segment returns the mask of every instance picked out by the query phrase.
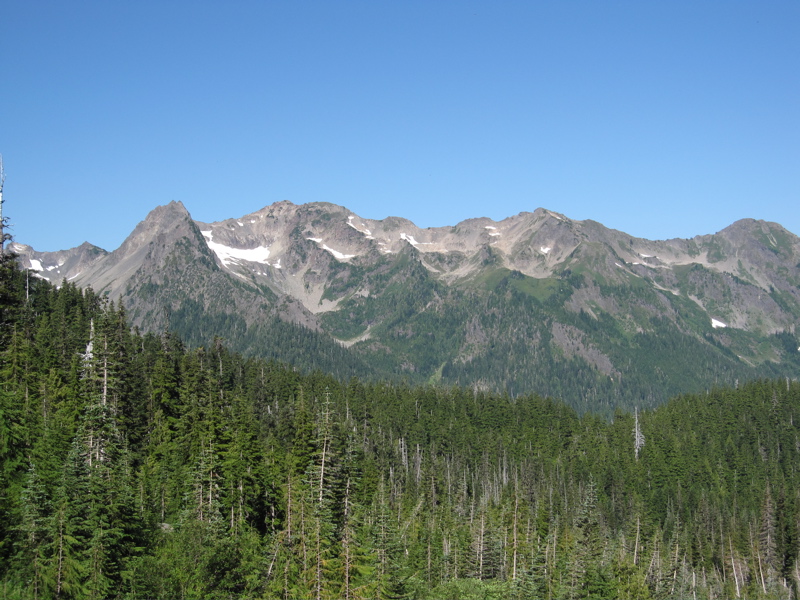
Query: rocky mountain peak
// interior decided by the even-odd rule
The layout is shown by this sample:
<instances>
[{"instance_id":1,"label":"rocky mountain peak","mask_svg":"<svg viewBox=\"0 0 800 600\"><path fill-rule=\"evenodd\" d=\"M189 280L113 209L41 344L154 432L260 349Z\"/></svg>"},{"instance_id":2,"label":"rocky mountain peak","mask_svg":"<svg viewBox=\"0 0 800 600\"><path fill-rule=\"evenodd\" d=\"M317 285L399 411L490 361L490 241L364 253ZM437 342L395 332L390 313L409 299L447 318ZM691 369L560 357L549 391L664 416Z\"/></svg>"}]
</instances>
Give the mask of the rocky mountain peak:
<instances>
[{"instance_id":1,"label":"rocky mountain peak","mask_svg":"<svg viewBox=\"0 0 800 600\"><path fill-rule=\"evenodd\" d=\"M511 390L536 382L542 362L566 368L577 360L590 375L582 385L599 386L607 393L635 393L614 387L639 376L637 369L658 368L638 386L656 385L665 370L691 356L704 356L683 366L691 372L713 368L729 374L741 369L777 369L796 352L794 332L800 313L800 239L775 223L744 219L717 233L693 238L654 241L632 236L590 220L575 220L543 207L495 221L485 217L470 218L451 226L421 228L405 218L364 219L346 208L328 203L295 204L285 200L240 217L209 223L194 221L179 201L155 208L113 253L88 245L53 253L39 253L30 247L15 245L23 265L56 283L65 278L124 302L135 325L156 331L179 323L194 341L212 333L237 336L246 352L270 341L263 325L281 319L332 336L350 351L415 377L432 377L456 383L483 377ZM498 364L497 351L508 357Z\"/></svg>"}]
</instances>

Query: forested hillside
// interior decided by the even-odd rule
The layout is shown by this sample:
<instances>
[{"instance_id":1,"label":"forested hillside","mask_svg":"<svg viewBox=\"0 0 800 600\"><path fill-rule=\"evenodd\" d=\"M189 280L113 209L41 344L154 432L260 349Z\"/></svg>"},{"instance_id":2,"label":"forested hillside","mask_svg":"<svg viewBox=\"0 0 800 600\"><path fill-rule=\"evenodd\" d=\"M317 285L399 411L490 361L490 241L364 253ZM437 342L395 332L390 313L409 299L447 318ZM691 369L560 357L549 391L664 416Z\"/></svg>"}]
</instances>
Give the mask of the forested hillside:
<instances>
[{"instance_id":1,"label":"forested hillside","mask_svg":"<svg viewBox=\"0 0 800 600\"><path fill-rule=\"evenodd\" d=\"M416 387L336 378L230 352L223 339L205 348L188 348L175 335L143 335L129 329L124 310L87 290L30 279L7 259L0 270L0 589L5 598L418 598L422 599L519 598L797 598L800 579L800 384L786 379L742 382L739 387L677 398L658 408L604 419L591 414L581 416L561 402L533 395L510 397L455 387Z\"/></svg>"},{"instance_id":2,"label":"forested hillside","mask_svg":"<svg viewBox=\"0 0 800 600\"><path fill-rule=\"evenodd\" d=\"M714 235L659 241L640 239L592 221L576 221L543 208L497 221L482 217L463 221L455 226L420 229L410 221L393 217L378 221L361 218L345 207L322 202L296 205L284 200L242 217L213 223L196 222L178 201L154 209L113 253L88 245L56 252L39 252L28 246L13 244L21 264L56 285L65 279L124 305L130 322L145 332L175 332L187 346L208 346L221 336L229 350L333 374L338 378L380 379L471 388L516 396L533 391L560 399L579 411L613 415L615 410L651 409L678 395L748 380L794 378L800 370L800 341L795 332L800 315L800 239L776 223L742 219Z\"/></svg>"}]
</instances>

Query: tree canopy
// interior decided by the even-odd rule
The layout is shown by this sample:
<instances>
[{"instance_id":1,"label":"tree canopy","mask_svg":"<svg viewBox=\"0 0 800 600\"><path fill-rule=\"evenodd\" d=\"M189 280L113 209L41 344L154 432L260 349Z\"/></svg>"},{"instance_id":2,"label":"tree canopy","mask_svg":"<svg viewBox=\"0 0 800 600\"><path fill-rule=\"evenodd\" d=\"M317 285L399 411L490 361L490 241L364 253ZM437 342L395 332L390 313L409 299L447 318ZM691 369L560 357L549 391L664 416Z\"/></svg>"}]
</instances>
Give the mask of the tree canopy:
<instances>
[{"instance_id":1,"label":"tree canopy","mask_svg":"<svg viewBox=\"0 0 800 600\"><path fill-rule=\"evenodd\" d=\"M604 417L578 413L561 402L532 394L513 397L461 388L348 380L236 354L220 339L206 347L189 348L175 334L145 335L129 329L123 308L65 282L58 289L19 270L8 259L0 271L0 585L7 598L556 598L797 598L800 579L800 384L787 380L761 380L674 399L658 408Z\"/></svg>"}]
</instances>

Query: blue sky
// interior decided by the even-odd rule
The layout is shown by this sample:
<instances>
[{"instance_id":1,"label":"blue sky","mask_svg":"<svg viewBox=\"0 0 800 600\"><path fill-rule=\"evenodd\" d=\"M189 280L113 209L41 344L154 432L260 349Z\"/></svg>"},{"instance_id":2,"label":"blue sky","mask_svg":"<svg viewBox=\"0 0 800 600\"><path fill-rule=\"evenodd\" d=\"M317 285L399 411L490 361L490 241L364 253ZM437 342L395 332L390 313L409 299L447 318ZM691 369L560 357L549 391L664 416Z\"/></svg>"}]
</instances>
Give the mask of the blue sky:
<instances>
[{"instance_id":1,"label":"blue sky","mask_svg":"<svg viewBox=\"0 0 800 600\"><path fill-rule=\"evenodd\" d=\"M407 217L421 227L449 225L483 215L497 220L542 206L576 219L593 219L636 236L658 239L713 233L744 217L776 221L800 235L800 2L613 1L487 2L348 1L222 2L168 0L51 2L11 0L3 3L0 26L0 147L6 170L4 214L10 218L16 240L42 250L64 249L88 241L113 251L154 206L180 199L197 220L212 221L241 216L277 201L337 203L366 218Z\"/></svg>"}]
</instances>

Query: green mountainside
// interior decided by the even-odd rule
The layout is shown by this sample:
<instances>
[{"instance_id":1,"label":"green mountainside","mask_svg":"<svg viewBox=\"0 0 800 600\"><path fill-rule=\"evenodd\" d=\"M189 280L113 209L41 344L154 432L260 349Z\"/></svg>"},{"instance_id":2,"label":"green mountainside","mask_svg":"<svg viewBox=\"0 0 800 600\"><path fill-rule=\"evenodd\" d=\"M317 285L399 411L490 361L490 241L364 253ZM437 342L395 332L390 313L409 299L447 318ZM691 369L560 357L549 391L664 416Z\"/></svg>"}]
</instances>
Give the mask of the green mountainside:
<instances>
[{"instance_id":1,"label":"green mountainside","mask_svg":"<svg viewBox=\"0 0 800 600\"><path fill-rule=\"evenodd\" d=\"M501 268L488 273L479 285L445 286L409 257L409 264L397 268L396 281L385 286L382 295L344 300L338 310L322 314L323 325L337 337L353 336L353 322L369 323L371 337L352 348L384 371L405 373L411 380L470 386L485 390L502 390L514 396L532 390L563 399L580 410L609 411L615 407L652 406L673 395L760 377L796 376L800 369L800 359L794 334L786 332L764 335L729 328L719 332L706 323L706 313L693 302L680 296L668 296L637 280L615 285L598 284L585 275L570 274L544 281ZM626 305L626 314L583 308L576 310L569 304L580 296Z\"/></svg>"},{"instance_id":2,"label":"green mountainside","mask_svg":"<svg viewBox=\"0 0 800 600\"><path fill-rule=\"evenodd\" d=\"M263 598L572 599L799 598L800 590L800 384L789 379L762 380L676 397L651 410L616 412L606 420L537 394L502 395L477 386L421 385L338 378L232 352L219 339L204 348L189 348L174 335L129 330L125 308L71 282L56 288L17 269L8 256L0 260L0 562L0 587L5 598ZM442 287L430 280L417 296L424 316L438 297L465 310L479 298L487 319L451 315L468 323L467 337L480 347L480 327L501 327L531 312L525 336L560 330L537 322L548 317L547 301L526 292L527 279L508 274L490 283L491 293ZM560 327L581 329L581 319L614 332L614 320L578 313ZM425 323L431 332L450 325L444 311ZM423 275L410 252L403 276ZM558 285L549 298L583 289ZM411 335L394 347L412 347ZM680 344L665 338L664 352ZM646 304L653 296L631 291ZM712 330L704 343L716 348ZM387 268L388 289L395 274Z\"/></svg>"},{"instance_id":3,"label":"green mountainside","mask_svg":"<svg viewBox=\"0 0 800 600\"><path fill-rule=\"evenodd\" d=\"M347 377L455 385L516 396L530 392L558 397L580 411L612 413L615 407L654 406L672 396L764 377L796 377L800 366L796 325L800 316L800 239L776 224L744 219L716 234L685 240L650 241L541 209L499 221L472 219L451 227L420 229L405 219L364 220L337 205L277 203L245 217L208 224L194 221L179 202L156 208L115 252L89 251L85 245L73 251L44 253L16 244L23 265L56 284L67 279L125 305L132 323L147 332L173 331L191 345L208 344L220 336L231 349L249 355L277 359Z\"/></svg>"}]
</instances>

